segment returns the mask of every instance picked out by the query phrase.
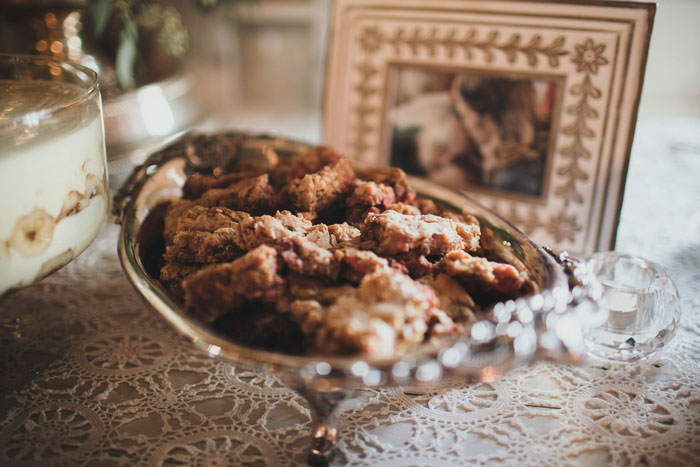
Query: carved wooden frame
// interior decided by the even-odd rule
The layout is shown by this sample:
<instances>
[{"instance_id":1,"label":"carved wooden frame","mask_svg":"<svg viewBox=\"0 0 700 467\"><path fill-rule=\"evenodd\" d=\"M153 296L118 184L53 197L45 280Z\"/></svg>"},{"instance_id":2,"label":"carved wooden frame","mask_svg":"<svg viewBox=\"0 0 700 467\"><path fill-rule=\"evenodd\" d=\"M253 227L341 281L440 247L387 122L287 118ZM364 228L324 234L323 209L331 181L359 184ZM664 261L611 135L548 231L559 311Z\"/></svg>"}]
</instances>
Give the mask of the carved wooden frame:
<instances>
[{"instance_id":1,"label":"carved wooden frame","mask_svg":"<svg viewBox=\"0 0 700 467\"><path fill-rule=\"evenodd\" d=\"M416 0L337 0L334 7L326 89L324 136L325 142L364 162L384 163L388 162L387 123L387 92L392 84L392 72L398 64L431 68L474 70L494 74L517 74L561 80L564 84L551 130L551 140L546 187L541 197L470 190L472 197L503 215L539 243L580 253L613 248L621 204L655 8L654 4L625 2L511 1L436 0L429 2Z\"/></svg>"}]
</instances>

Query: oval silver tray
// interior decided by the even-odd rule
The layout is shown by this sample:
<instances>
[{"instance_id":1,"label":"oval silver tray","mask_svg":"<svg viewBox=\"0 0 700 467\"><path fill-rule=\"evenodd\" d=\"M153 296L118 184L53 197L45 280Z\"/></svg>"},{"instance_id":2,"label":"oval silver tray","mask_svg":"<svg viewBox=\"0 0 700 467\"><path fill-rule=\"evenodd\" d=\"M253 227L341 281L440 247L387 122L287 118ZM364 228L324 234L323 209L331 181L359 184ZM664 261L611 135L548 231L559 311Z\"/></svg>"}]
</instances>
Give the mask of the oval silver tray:
<instances>
[{"instance_id":1,"label":"oval silver tray","mask_svg":"<svg viewBox=\"0 0 700 467\"><path fill-rule=\"evenodd\" d=\"M313 439L309 461L315 464L326 464L332 457L338 433L338 407L353 389L391 385L421 385L447 378L458 378L466 383L503 374L509 368L541 359L576 361L583 352L583 333L587 324L596 321L598 287L583 265L568 258L566 254L556 255L537 246L508 222L463 194L415 177L409 179L420 195L444 202L458 211L472 214L495 232L500 258L527 270L535 285L535 293L517 300L497 304L472 326L470 334L419 348L414 352L389 360L352 357L312 357L283 354L240 345L186 314L181 303L174 299L158 281L158 269L152 265L163 250L160 224L166 203L181 196L181 188L187 176L195 171L222 172L235 160L260 157L272 151L281 158L309 151L310 145L271 136L229 132L210 135L187 135L165 149L154 154L142 165L136 168L121 190L115 196L113 210L121 227L118 246L120 260L127 278L146 303L176 329L213 357L222 358L238 366L274 373L286 384L303 395L309 402L314 420Z\"/></svg>"}]
</instances>

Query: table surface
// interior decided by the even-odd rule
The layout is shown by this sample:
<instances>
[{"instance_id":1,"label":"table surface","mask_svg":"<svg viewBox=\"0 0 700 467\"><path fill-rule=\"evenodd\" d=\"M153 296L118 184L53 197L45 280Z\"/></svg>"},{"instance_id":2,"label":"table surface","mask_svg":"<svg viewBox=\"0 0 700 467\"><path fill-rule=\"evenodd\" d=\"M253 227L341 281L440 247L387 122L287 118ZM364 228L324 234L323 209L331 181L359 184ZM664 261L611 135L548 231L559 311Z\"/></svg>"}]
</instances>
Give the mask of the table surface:
<instances>
[{"instance_id":1,"label":"table surface","mask_svg":"<svg viewBox=\"0 0 700 467\"><path fill-rule=\"evenodd\" d=\"M511 372L504 379L463 386L456 385L424 390L406 388L362 392L343 414L338 464L417 465L570 465L691 465L700 457L700 219L700 120L640 121L633 150L616 250L648 258L666 269L679 287L684 312L679 333L656 363L572 367L541 363ZM16 353L13 341L2 341L0 396L0 465L295 465L303 463L309 442L310 417L306 402L272 376L234 368L225 362L213 360L194 348L145 307L125 279L116 256L117 226L107 224L94 244L73 263L47 279L2 300L0 307L17 309L38 323L37 332L24 337L31 345Z\"/></svg>"}]
</instances>

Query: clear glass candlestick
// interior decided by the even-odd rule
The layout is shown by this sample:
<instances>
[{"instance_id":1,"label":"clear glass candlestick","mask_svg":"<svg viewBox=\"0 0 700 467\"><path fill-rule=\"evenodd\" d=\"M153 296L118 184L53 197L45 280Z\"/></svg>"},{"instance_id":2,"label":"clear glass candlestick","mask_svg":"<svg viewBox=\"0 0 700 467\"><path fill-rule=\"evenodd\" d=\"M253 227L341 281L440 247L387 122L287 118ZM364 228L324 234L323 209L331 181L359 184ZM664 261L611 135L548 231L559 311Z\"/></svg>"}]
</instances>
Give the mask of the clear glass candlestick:
<instances>
[{"instance_id":1,"label":"clear glass candlestick","mask_svg":"<svg viewBox=\"0 0 700 467\"><path fill-rule=\"evenodd\" d=\"M681 314L681 308L677 289L666 272L657 265L644 259L616 252L602 252L594 255L587 260L589 267L603 286L603 295L600 305L608 309L608 319L604 324L591 330L587 336L588 353L595 358L619 361L632 361L642 359L654 359L675 335Z\"/></svg>"}]
</instances>

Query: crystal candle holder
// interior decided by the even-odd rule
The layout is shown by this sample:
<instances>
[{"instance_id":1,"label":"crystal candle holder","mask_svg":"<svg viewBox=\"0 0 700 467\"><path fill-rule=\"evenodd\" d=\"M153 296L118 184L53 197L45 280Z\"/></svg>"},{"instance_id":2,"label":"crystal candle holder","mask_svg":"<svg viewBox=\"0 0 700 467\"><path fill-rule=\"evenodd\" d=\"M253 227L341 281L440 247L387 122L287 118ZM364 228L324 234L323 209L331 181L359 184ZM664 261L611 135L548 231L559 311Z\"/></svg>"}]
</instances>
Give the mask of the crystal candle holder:
<instances>
[{"instance_id":1,"label":"crystal candle holder","mask_svg":"<svg viewBox=\"0 0 700 467\"><path fill-rule=\"evenodd\" d=\"M587 261L589 268L602 285L602 295L600 306L608 309L608 317L606 322L588 332L586 339L589 355L598 359L618 361L633 361L643 359L655 359L676 333L681 313L680 301L676 287L666 272L656 264L641 258L615 252L603 252L592 255Z\"/></svg>"}]
</instances>

